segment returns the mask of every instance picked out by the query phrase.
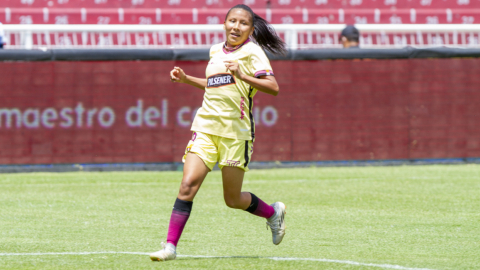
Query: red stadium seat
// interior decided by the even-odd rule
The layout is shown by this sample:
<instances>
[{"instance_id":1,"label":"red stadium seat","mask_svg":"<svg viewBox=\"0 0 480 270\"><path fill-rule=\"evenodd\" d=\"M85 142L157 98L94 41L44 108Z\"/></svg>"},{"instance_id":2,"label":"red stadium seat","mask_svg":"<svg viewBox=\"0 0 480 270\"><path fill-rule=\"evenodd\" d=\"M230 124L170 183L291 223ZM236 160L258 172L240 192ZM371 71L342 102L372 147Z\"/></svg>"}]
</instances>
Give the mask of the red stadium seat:
<instances>
[{"instance_id":1,"label":"red stadium seat","mask_svg":"<svg viewBox=\"0 0 480 270\"><path fill-rule=\"evenodd\" d=\"M388 10L383 11L380 17L380 23L406 23L429 24L463 24L479 22L480 20L480 10L476 9L459 9L455 10L447 9L434 9L430 10L426 9L409 9L396 10L398 11Z\"/></svg>"},{"instance_id":2,"label":"red stadium seat","mask_svg":"<svg viewBox=\"0 0 480 270\"><path fill-rule=\"evenodd\" d=\"M10 9L6 9L0 10L0 14L5 13L1 16L5 18L5 23L20 24L74 24L89 23L85 18L85 10L78 8L59 9L37 8L14 8Z\"/></svg>"},{"instance_id":3,"label":"red stadium seat","mask_svg":"<svg viewBox=\"0 0 480 270\"><path fill-rule=\"evenodd\" d=\"M391 8L402 9L407 8L424 9L432 9L480 8L480 1L476 0L2 0L2 7L17 8L48 7L46 8L149 8L178 8L182 9L195 8L218 8L227 9L237 4L246 4L255 9L261 9L269 7L273 9L295 9L302 8L315 9L319 8L336 9L340 8L347 9L352 8L359 9L369 9L376 8L380 9Z\"/></svg>"},{"instance_id":4,"label":"red stadium seat","mask_svg":"<svg viewBox=\"0 0 480 270\"><path fill-rule=\"evenodd\" d=\"M472 0L397 0L271 0L270 8L277 9L314 8L312 9L321 8L335 9L340 8L346 9L351 8L359 9L367 8L365 9L376 8L380 9L391 8L415 8L419 9L424 8L430 9L435 8L480 8L480 1Z\"/></svg>"},{"instance_id":5,"label":"red stadium seat","mask_svg":"<svg viewBox=\"0 0 480 270\"><path fill-rule=\"evenodd\" d=\"M216 24L223 23L224 17L228 10L223 8L91 8L0 8L0 16L2 23L13 24ZM476 9L417 9L413 8L393 9L389 8L385 9L337 9L303 8L287 9L277 8L275 9L257 9L256 12L270 22L276 24L286 24L290 23L299 24L305 23L312 24L367 24L373 24L377 23L386 24L408 24L412 23L421 24L470 24L480 22L480 8Z\"/></svg>"},{"instance_id":6,"label":"red stadium seat","mask_svg":"<svg viewBox=\"0 0 480 270\"><path fill-rule=\"evenodd\" d=\"M422 9L418 10L414 9L400 9L396 10L388 9L317 9L285 10L277 9L271 11L271 22L275 24L291 23L328 24L346 23L347 24L373 24L377 23L384 24L409 24L413 23L422 24L447 24L476 23L480 21L480 9L460 9L456 10L446 9Z\"/></svg>"},{"instance_id":7,"label":"red stadium seat","mask_svg":"<svg viewBox=\"0 0 480 270\"><path fill-rule=\"evenodd\" d=\"M223 8L227 9L237 4L247 4L253 8L266 8L267 0L2 0L2 7L18 8L37 7L60 8L183 8Z\"/></svg>"}]
</instances>

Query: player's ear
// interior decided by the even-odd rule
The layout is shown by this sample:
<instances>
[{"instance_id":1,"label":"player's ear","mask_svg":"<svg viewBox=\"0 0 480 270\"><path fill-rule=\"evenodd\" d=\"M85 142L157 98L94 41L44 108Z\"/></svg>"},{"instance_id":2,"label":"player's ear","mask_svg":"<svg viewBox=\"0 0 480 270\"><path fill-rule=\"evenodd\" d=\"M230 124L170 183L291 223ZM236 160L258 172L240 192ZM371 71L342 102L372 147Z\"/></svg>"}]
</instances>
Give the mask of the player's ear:
<instances>
[{"instance_id":1,"label":"player's ear","mask_svg":"<svg viewBox=\"0 0 480 270\"><path fill-rule=\"evenodd\" d=\"M226 22L224 20L223 29L224 30L226 31L226 24L225 26Z\"/></svg>"},{"instance_id":2,"label":"player's ear","mask_svg":"<svg viewBox=\"0 0 480 270\"><path fill-rule=\"evenodd\" d=\"M255 28L256 27L252 27L251 32L250 30L249 36L252 36L254 32Z\"/></svg>"}]
</instances>

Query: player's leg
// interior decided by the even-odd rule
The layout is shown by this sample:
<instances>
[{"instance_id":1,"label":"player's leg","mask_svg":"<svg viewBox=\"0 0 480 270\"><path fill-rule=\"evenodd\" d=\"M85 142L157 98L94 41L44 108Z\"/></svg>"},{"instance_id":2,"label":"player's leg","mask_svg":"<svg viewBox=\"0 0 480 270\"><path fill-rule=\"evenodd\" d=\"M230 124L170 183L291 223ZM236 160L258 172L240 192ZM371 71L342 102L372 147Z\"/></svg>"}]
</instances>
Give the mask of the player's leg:
<instances>
[{"instance_id":1,"label":"player's leg","mask_svg":"<svg viewBox=\"0 0 480 270\"><path fill-rule=\"evenodd\" d=\"M253 140L238 140L223 138L218 145L220 162L219 165L222 171L224 198L226 205L232 208L245 210L255 215L269 219L274 213L273 207L267 204L250 192L242 192L243 181L245 172L249 170L248 166L253 150Z\"/></svg>"},{"instance_id":2,"label":"player's leg","mask_svg":"<svg viewBox=\"0 0 480 270\"><path fill-rule=\"evenodd\" d=\"M212 169L215 164L216 158L216 149L208 135L199 133L194 133L192 139L187 146L186 152L183 159L184 163L183 177L178 195L173 208L170 220L167 239L167 244L163 244L163 249L149 255L152 260L160 261L173 260L176 256L176 247L186 224L189 218L193 204L193 200L205 178L208 173Z\"/></svg>"},{"instance_id":3,"label":"player's leg","mask_svg":"<svg viewBox=\"0 0 480 270\"><path fill-rule=\"evenodd\" d=\"M241 192L242 188L245 171L240 168L234 167L227 167L225 165L222 169L222 174L224 197L225 202L228 207L232 208L245 210L255 215L269 219L274 213L273 207L267 204L253 194L249 192Z\"/></svg>"},{"instance_id":4,"label":"player's leg","mask_svg":"<svg viewBox=\"0 0 480 270\"><path fill-rule=\"evenodd\" d=\"M267 223L270 227L272 231L273 243L277 245L281 242L285 233L285 223L284 219L285 211L285 205L279 202L269 205L252 193L248 192L242 192L243 181L245 172L249 170L248 166L253 150L253 141L248 141L234 140L224 138L219 145L219 151L220 159L219 166L222 170L222 174L224 194L224 199L227 205L232 208L245 210L250 213L267 219Z\"/></svg>"},{"instance_id":5,"label":"player's leg","mask_svg":"<svg viewBox=\"0 0 480 270\"><path fill-rule=\"evenodd\" d=\"M170 221L167 239L167 242L176 246L183 231L184 226L188 220L193 204L193 200L210 169L208 168L200 157L193 153L188 153L185 161L183 177L178 195L174 205Z\"/></svg>"},{"instance_id":6,"label":"player's leg","mask_svg":"<svg viewBox=\"0 0 480 270\"><path fill-rule=\"evenodd\" d=\"M160 261L172 260L176 258L176 247L186 224L189 218L192 208L194 198L210 169L205 164L203 160L194 153L188 153L186 159L184 167L184 172L178 195L174 205L170 219L167 238L167 244L163 244L163 249L150 255L151 260Z\"/></svg>"},{"instance_id":7,"label":"player's leg","mask_svg":"<svg viewBox=\"0 0 480 270\"><path fill-rule=\"evenodd\" d=\"M251 203L252 199L252 195L248 192L241 192L243 181L244 176L245 172L242 169L234 167L226 167L226 166L222 168L222 179L223 183L224 199L227 206L231 208L244 210L248 208Z\"/></svg>"},{"instance_id":8,"label":"player's leg","mask_svg":"<svg viewBox=\"0 0 480 270\"><path fill-rule=\"evenodd\" d=\"M244 210L254 215L268 219L266 224L270 226L272 233L272 240L275 245L280 244L285 234L285 230L286 228L284 218L286 207L282 202L277 202L271 205L269 205L252 193L248 192L242 192L243 179L245 171L240 168L234 167L228 167L224 166L222 169L222 175L224 195L224 199L227 205L232 208Z\"/></svg>"}]
</instances>

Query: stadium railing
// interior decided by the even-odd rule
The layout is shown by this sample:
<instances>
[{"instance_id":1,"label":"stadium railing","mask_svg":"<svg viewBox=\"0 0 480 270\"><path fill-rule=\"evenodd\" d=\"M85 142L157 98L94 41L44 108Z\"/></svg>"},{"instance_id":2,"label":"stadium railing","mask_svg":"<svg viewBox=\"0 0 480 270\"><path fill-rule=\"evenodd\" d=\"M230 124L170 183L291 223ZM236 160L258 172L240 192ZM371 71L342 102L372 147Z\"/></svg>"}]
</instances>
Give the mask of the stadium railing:
<instances>
[{"instance_id":1,"label":"stadium railing","mask_svg":"<svg viewBox=\"0 0 480 270\"><path fill-rule=\"evenodd\" d=\"M207 48L214 44L225 40L225 34L221 24L213 25L86 25L60 25L40 24L22 25L6 24L4 28L7 40L6 49L80 49L118 48L120 49L131 48ZM360 24L355 26L361 31L360 43L362 48L400 48L408 46L423 48L441 46L475 48L480 47L480 25L476 24ZM274 28L286 42L289 49L340 48L339 35L345 24L274 24Z\"/></svg>"}]
</instances>

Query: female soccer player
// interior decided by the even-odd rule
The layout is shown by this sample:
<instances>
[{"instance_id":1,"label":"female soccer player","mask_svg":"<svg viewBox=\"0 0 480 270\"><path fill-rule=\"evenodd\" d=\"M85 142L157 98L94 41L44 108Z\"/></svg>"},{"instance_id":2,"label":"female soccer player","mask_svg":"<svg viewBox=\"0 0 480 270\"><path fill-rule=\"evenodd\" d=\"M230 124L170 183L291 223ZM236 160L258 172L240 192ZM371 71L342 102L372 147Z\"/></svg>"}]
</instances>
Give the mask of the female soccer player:
<instances>
[{"instance_id":1,"label":"female soccer player","mask_svg":"<svg viewBox=\"0 0 480 270\"><path fill-rule=\"evenodd\" d=\"M257 15L247 5L236 5L228 11L224 24L227 38L226 42L214 45L210 50L210 59L206 69L206 78L198 78L186 75L181 68L175 67L170 74L172 82L186 83L206 91L202 106L197 112L192 125L193 137L188 143L184 157L184 173L178 196L174 204L168 231L167 244L162 243L163 249L149 255L153 261L164 261L176 259L176 247L191 211L194 198L206 176L218 161L222 173L224 197L227 207L245 210L255 215L266 218L272 232L273 243L277 245L281 242L285 233L285 205L280 202L268 205L252 193L241 191L243 179L252 155L254 138L254 121L252 113L253 97L258 90L262 92L276 96L280 90L264 49L277 54L286 53L285 44L264 19Z\"/></svg>"}]
</instances>

